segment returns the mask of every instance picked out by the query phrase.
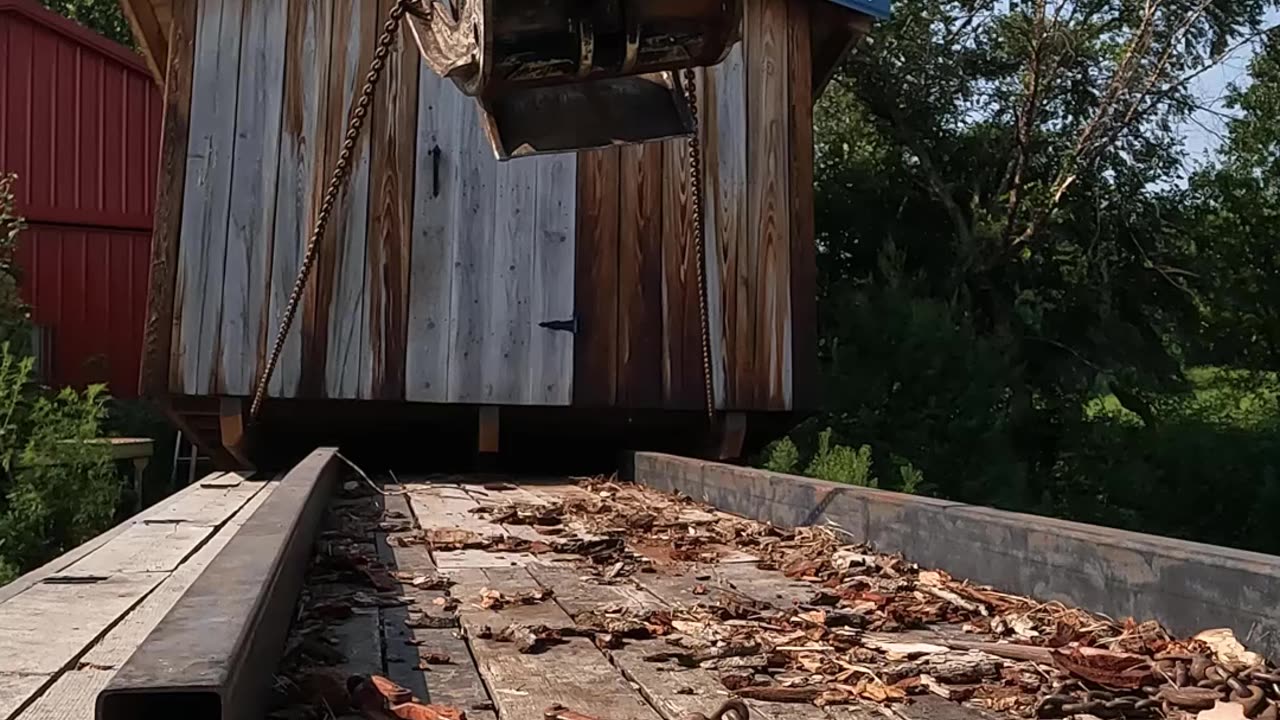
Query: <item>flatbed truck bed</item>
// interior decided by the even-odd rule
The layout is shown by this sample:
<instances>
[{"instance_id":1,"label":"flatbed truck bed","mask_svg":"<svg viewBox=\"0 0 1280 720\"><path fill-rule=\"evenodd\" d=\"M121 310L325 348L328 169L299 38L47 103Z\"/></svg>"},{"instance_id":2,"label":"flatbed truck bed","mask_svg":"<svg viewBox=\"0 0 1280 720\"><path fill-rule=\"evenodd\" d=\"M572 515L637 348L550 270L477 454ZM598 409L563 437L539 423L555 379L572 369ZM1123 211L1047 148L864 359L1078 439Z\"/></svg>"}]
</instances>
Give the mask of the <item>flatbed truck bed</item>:
<instances>
[{"instance_id":1,"label":"flatbed truck bed","mask_svg":"<svg viewBox=\"0 0 1280 720\"><path fill-rule=\"evenodd\" d=\"M753 717L795 720L1033 717L1162 717L1197 714L1205 699L1151 694L1199 655L1215 660L1222 647L1169 634L1160 624L1118 621L1065 604L976 584L862 541L883 538L885 502L900 515L889 525L904 538L920 532L920 516L963 506L664 456L636 455L624 473L637 480L471 476L406 476L377 486L355 474L336 476L334 456L312 464L335 477L298 565L299 589L271 601L285 608L263 624L281 637L272 653L256 653L263 701L224 706L209 717L526 718L669 720L713 714L731 697L745 698ZM214 593L244 530L262 533L262 515L282 510L292 474L265 479L217 474L0 592L0 719L94 718L102 694L155 654L156 638L200 640L200 632L175 621L193 597ZM1234 677L1265 695L1248 717L1268 720L1280 695L1271 664L1260 663ZM1215 567L1244 563L1262 583L1277 559L1221 549ZM1270 634L1221 629L1206 638L1269 652ZM1054 530L1060 546L1087 526L1023 519L1027 534ZM1006 559L1028 549L1025 544L988 551L986 576L1008 572ZM1148 567L1171 563L1195 544L1146 538L1168 546ZM965 551L963 528L953 519L933 529L953 537L952 553ZM1145 668L1139 681L1106 675L1128 669L1105 665L1127 659ZM1205 593L1187 586L1177 594L1183 606ZM1207 618L1200 629L1230 625L1237 617ZM1102 534L1091 538L1095 554L1108 552ZM993 533L1009 517L984 518ZM928 556L928 543L901 543ZM1092 569L1100 577L1115 577L1116 569ZM1043 563L1054 558L1038 540Z\"/></svg>"}]
</instances>

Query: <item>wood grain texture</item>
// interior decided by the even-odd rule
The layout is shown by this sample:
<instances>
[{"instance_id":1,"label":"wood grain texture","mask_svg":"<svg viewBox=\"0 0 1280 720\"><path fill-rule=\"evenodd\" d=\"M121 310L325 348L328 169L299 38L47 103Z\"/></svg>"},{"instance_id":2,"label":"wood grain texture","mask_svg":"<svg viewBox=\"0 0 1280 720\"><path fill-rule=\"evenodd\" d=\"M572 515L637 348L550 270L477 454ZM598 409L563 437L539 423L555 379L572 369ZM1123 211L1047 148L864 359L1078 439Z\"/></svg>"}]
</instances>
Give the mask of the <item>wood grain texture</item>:
<instances>
[{"instance_id":1,"label":"wood grain texture","mask_svg":"<svg viewBox=\"0 0 1280 720\"><path fill-rule=\"evenodd\" d=\"M316 333L327 333L323 361L324 397L350 399L359 398L361 388L371 384L366 376L372 365L369 351L368 296L366 289L370 207L371 163L370 136L367 125L357 141L351 162L351 175L334 208L328 252L322 253L316 267L317 305L325 309L317 315ZM367 1L339 7L335 25L329 84L327 173L336 165L350 115L365 83L365 76L372 59L380 28L377 3ZM321 355L308 355L308 360L319 360Z\"/></svg>"},{"instance_id":2,"label":"wood grain texture","mask_svg":"<svg viewBox=\"0 0 1280 720\"><path fill-rule=\"evenodd\" d=\"M181 389L185 394L212 395L217 362L220 358L221 302L210 302L210 298L219 296L223 280L234 155L236 106L240 76L239 67L243 0L199 4L197 18L191 118L185 182L183 214L176 292L180 295L181 318L172 361L181 367Z\"/></svg>"},{"instance_id":3,"label":"wood grain texture","mask_svg":"<svg viewBox=\"0 0 1280 720\"><path fill-rule=\"evenodd\" d=\"M704 74L703 137L705 177L708 297L713 356L713 380L716 390L717 408L724 409L744 406L741 390L744 373L740 372L741 354L737 337L739 274L743 269L739 261L739 249L744 246L746 197L746 91L742 43L737 43L722 63Z\"/></svg>"},{"instance_id":4,"label":"wood grain texture","mask_svg":"<svg viewBox=\"0 0 1280 720\"><path fill-rule=\"evenodd\" d=\"M450 340L449 401L460 403L484 403L487 380L484 370L484 351L491 325L488 316L496 292L493 271L497 167L480 125L475 102L463 102L457 144L449 150L457 157L453 217L454 255L451 312L454 321Z\"/></svg>"},{"instance_id":5,"label":"wood grain texture","mask_svg":"<svg viewBox=\"0 0 1280 720\"><path fill-rule=\"evenodd\" d=\"M785 410L791 405L790 240L790 161L788 71L788 0L753 0L748 3L746 27L748 122L748 182L751 213L748 222L749 266L755 272L754 295L755 332L753 380L755 401L760 409Z\"/></svg>"},{"instance_id":6,"label":"wood grain texture","mask_svg":"<svg viewBox=\"0 0 1280 720\"><path fill-rule=\"evenodd\" d=\"M521 654L514 651L511 644L477 638L472 643L472 652L482 675L494 692L493 697L502 718L539 718L547 707L558 704L593 717L607 717L622 720L660 720L660 716L633 690L602 653L587 638L575 638L537 654ZM511 623L544 624L553 627L571 627L573 621L555 602L547 602L524 606L511 606L496 612L469 605L465 596L461 615L464 628L474 637L482 626L501 628ZM483 581L474 577L459 577L461 591L481 585L511 595L541 587L523 568L468 571L471 576L483 572Z\"/></svg>"},{"instance_id":7,"label":"wood grain texture","mask_svg":"<svg viewBox=\"0 0 1280 720\"><path fill-rule=\"evenodd\" d=\"M171 377L171 346L177 320L182 317L181 306L175 302L175 283L177 274L189 135L196 23L196 0L177 0L177 16L170 29L164 101L148 296L148 311L142 351L141 390L144 395L154 398L163 396L167 390L181 391L181 374Z\"/></svg>"},{"instance_id":8,"label":"wood grain texture","mask_svg":"<svg viewBox=\"0 0 1280 720\"><path fill-rule=\"evenodd\" d=\"M536 206L538 194L538 159L523 159L496 164L494 222L491 259L487 273L492 281L492 291L481 303L487 321L481 363L484 379L482 399L487 404L524 404L532 394L533 379L528 371L531 354L530 343L534 323L531 304L534 262L534 236L536 229Z\"/></svg>"},{"instance_id":9,"label":"wood grain texture","mask_svg":"<svg viewBox=\"0 0 1280 720\"><path fill-rule=\"evenodd\" d=\"M536 231L532 239L534 256L531 307L531 326L528 404L569 406L573 396L575 335L540 327L543 322L573 318L576 280L575 275L576 215L578 194L576 157L569 155L539 157L537 167L538 179Z\"/></svg>"},{"instance_id":10,"label":"wood grain texture","mask_svg":"<svg viewBox=\"0 0 1280 720\"><path fill-rule=\"evenodd\" d=\"M288 0L283 123L278 179L275 196L276 216L270 281L271 285L268 312L269 342L275 342L321 199L323 166L324 132L321 109L327 96L328 55L332 26L332 3L321 0ZM288 335L268 392L274 397L297 397L301 392L303 339L311 293L307 293Z\"/></svg>"},{"instance_id":11,"label":"wood grain texture","mask_svg":"<svg viewBox=\"0 0 1280 720\"><path fill-rule=\"evenodd\" d=\"M399 44L390 56L383 80L377 89L373 106L370 131L373 138L371 167L372 187L368 241L367 289L369 358L370 366L364 376L370 383L360 388L360 397L402 401L405 395L410 279L414 204L414 185L418 157L430 165L430 159L414 142L418 129L418 87L420 62L418 52L405 33L401 33ZM386 18L393 4L392 0L379 0L377 18Z\"/></svg>"},{"instance_id":12,"label":"wood grain texture","mask_svg":"<svg viewBox=\"0 0 1280 720\"><path fill-rule=\"evenodd\" d=\"M268 328L267 317L276 203L263 201L275 193L279 168L285 58L286 4L276 0L245 0L240 63L241 74L235 117L235 142L223 282L210 296L221 300L221 356L214 388L219 394L249 396L263 364Z\"/></svg>"},{"instance_id":13,"label":"wood grain texture","mask_svg":"<svg viewBox=\"0 0 1280 720\"><path fill-rule=\"evenodd\" d=\"M455 217L461 174L457 149L467 100L451 83L432 72L419 69L418 118L415 151L420 157L415 170L409 318L406 365L407 399L418 402L443 402L448 400L450 353L455 319L451 308L457 240Z\"/></svg>"},{"instance_id":14,"label":"wood grain texture","mask_svg":"<svg viewBox=\"0 0 1280 720\"><path fill-rule=\"evenodd\" d=\"M164 573L141 573L115 576L93 584L40 584L0 605L0 674L44 675L50 678L63 670L167 577ZM59 628L57 633L48 632L49 628Z\"/></svg>"},{"instance_id":15,"label":"wood grain texture","mask_svg":"<svg viewBox=\"0 0 1280 720\"><path fill-rule=\"evenodd\" d=\"M618 380L618 404L627 407L662 407L664 380L663 364L664 346L655 340L663 336L663 225L664 149L660 143L624 146L621 151L618 277Z\"/></svg>"},{"instance_id":16,"label":"wood grain texture","mask_svg":"<svg viewBox=\"0 0 1280 720\"><path fill-rule=\"evenodd\" d=\"M697 275L699 268L694 234L695 220L687 142L678 140L663 143L664 175L662 202L662 352L663 406L667 408L700 409L705 405L700 306Z\"/></svg>"},{"instance_id":17,"label":"wood grain texture","mask_svg":"<svg viewBox=\"0 0 1280 720\"><path fill-rule=\"evenodd\" d=\"M790 297L792 355L791 372L792 401L789 408L803 411L816 410L820 404L820 388L818 359L817 282L814 194L813 73L811 47L812 5L808 2L792 0L789 6L789 100L791 137L790 216Z\"/></svg>"},{"instance_id":18,"label":"wood grain texture","mask_svg":"<svg viewBox=\"0 0 1280 720\"><path fill-rule=\"evenodd\" d=\"M573 403L578 406L595 407L613 406L617 400L618 316L617 274L618 270L619 186L620 150L611 148L581 153L578 158L578 185L575 306L579 315L579 334L575 341Z\"/></svg>"}]
</instances>

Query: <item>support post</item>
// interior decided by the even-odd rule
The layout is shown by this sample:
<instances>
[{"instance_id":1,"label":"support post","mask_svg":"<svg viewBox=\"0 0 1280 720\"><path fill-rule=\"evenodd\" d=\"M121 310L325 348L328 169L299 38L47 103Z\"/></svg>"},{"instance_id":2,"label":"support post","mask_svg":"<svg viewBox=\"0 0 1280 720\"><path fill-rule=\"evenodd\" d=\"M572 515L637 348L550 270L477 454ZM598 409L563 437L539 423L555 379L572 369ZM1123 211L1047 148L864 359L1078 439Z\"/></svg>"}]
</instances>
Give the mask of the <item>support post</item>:
<instances>
[{"instance_id":1,"label":"support post","mask_svg":"<svg viewBox=\"0 0 1280 720\"><path fill-rule=\"evenodd\" d=\"M246 427L246 404L243 398L223 397L220 401L219 423L222 446L233 459L241 466L237 469L248 470L255 469L250 459L250 443Z\"/></svg>"}]
</instances>

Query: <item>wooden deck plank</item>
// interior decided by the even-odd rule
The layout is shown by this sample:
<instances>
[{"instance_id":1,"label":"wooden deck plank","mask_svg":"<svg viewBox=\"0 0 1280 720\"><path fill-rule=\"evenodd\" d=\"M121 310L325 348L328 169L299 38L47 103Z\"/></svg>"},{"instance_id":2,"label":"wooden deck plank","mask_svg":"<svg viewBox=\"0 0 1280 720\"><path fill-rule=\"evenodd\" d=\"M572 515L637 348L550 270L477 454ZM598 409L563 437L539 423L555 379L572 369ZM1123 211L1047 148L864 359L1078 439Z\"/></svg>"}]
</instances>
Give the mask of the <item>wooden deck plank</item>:
<instances>
[{"instance_id":1,"label":"wooden deck plank","mask_svg":"<svg viewBox=\"0 0 1280 720\"><path fill-rule=\"evenodd\" d=\"M81 576L104 576L135 573L172 573L215 531L212 526L166 523L139 523L132 526L116 539L70 567L62 574Z\"/></svg>"},{"instance_id":2,"label":"wooden deck plank","mask_svg":"<svg viewBox=\"0 0 1280 720\"><path fill-rule=\"evenodd\" d=\"M7 720L14 716L18 709L32 697L37 694L42 686L48 682L48 676L43 674L15 674L0 672L0 718Z\"/></svg>"},{"instance_id":3,"label":"wooden deck plank","mask_svg":"<svg viewBox=\"0 0 1280 720\"><path fill-rule=\"evenodd\" d=\"M496 720L488 693L472 658L466 641L456 629L409 628L406 622L410 614L408 608L392 608L384 609L383 635L387 666L387 677L430 702L461 709L473 720ZM393 571L430 577L436 575L436 568L424 545L403 546L387 544L385 534L379 533L377 544L380 559ZM444 591L421 589L405 582L401 588L402 593L413 600L413 605L421 609L432 607L434 599L447 595ZM384 501L386 514L412 519L412 510L405 496L387 496ZM420 669L424 657L431 653L447 655L451 662L441 665L429 665L427 670Z\"/></svg>"},{"instance_id":4,"label":"wooden deck plank","mask_svg":"<svg viewBox=\"0 0 1280 720\"><path fill-rule=\"evenodd\" d=\"M131 519L70 550L54 560L22 576L7 585L0 588L0 603L4 602L38 583L48 577L59 573L103 546L129 529L134 523L154 517L166 506L155 505ZM214 473L198 483L182 490L170 498L170 502L174 502L179 498L198 492L204 483L221 477L224 473Z\"/></svg>"},{"instance_id":5,"label":"wooden deck plank","mask_svg":"<svg viewBox=\"0 0 1280 720\"><path fill-rule=\"evenodd\" d=\"M259 481L248 481L232 487L207 487L200 485L180 493L159 504L143 518L137 521L158 524L181 522L188 525L213 527L222 524L263 489L267 483Z\"/></svg>"},{"instance_id":6,"label":"wooden deck plank","mask_svg":"<svg viewBox=\"0 0 1280 720\"><path fill-rule=\"evenodd\" d=\"M627 679L639 686L641 692L662 714L666 720L682 720L688 713L702 713L708 717L733 695L724 687L715 672L700 668L683 668L673 665L645 661L644 656L670 651L670 646L659 640L629 642L624 648L609 651L611 658ZM748 701L753 720L829 720L824 710L812 705L773 703Z\"/></svg>"},{"instance_id":7,"label":"wooden deck plank","mask_svg":"<svg viewBox=\"0 0 1280 720\"><path fill-rule=\"evenodd\" d=\"M194 582L245 521L265 500L278 484L273 482L264 488L198 551L166 579L118 624L81 657L78 667L66 671L16 720L73 720L92 718L97 695ZM3 691L0 689L0 717L4 717Z\"/></svg>"},{"instance_id":8,"label":"wooden deck plank","mask_svg":"<svg viewBox=\"0 0 1280 720\"><path fill-rule=\"evenodd\" d=\"M501 527L490 522L480 515L469 511L479 506L474 498L463 489L429 485L409 485L410 493L407 497L413 512L424 528L466 530L478 533L483 536L505 534Z\"/></svg>"},{"instance_id":9,"label":"wooden deck plank","mask_svg":"<svg viewBox=\"0 0 1280 720\"><path fill-rule=\"evenodd\" d=\"M477 637L483 628L498 630L514 623L568 627L574 622L554 601L506 607L499 611L487 610L466 601L478 590L477 585L511 595L541 587L526 571L518 570L471 570L466 572L455 589L463 592L460 615L480 671L493 691L500 718L538 718L551 705L560 704L574 711L613 720L658 720L659 716L629 685L603 654L586 638L574 638L536 654L520 654L512 644Z\"/></svg>"},{"instance_id":10,"label":"wooden deck plank","mask_svg":"<svg viewBox=\"0 0 1280 720\"><path fill-rule=\"evenodd\" d=\"M140 573L117 576L89 584L56 584L47 581L29 589L0 606L0 674L43 674L51 678L81 654L166 578L165 573ZM49 628L58 628L57 633L50 633Z\"/></svg>"}]
</instances>

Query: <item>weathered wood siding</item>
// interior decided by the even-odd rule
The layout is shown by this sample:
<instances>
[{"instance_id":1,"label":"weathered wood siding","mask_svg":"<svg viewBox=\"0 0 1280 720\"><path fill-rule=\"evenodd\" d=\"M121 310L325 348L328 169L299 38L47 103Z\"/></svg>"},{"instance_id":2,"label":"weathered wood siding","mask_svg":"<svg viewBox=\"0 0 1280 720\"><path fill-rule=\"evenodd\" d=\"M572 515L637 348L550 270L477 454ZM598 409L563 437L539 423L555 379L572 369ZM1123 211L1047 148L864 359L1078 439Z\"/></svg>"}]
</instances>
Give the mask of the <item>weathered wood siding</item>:
<instances>
[{"instance_id":1,"label":"weathered wood siding","mask_svg":"<svg viewBox=\"0 0 1280 720\"><path fill-rule=\"evenodd\" d=\"M809 3L805 0L747 0L742 40L720 66L697 72L702 132L711 379L717 408L732 410L787 410L812 406L816 351L812 213L812 101L809 60ZM692 203L685 141L584 153L579 158L578 308L580 319L575 395L576 405L698 410L706 403Z\"/></svg>"},{"instance_id":2,"label":"weathered wood siding","mask_svg":"<svg viewBox=\"0 0 1280 720\"><path fill-rule=\"evenodd\" d=\"M339 195L309 284L271 387L271 396L504 404L570 404L572 388L573 335L540 327L539 323L573 317L576 167L570 158L552 157L498 164L479 130L474 103L424 69L412 42L402 42L382 78L366 130L353 149L351 179ZM184 191L179 228L163 240L176 244L168 391L179 395L250 395L285 310L319 208L391 0L342 4L311 0L186 0L189 26L174 36L192 36L192 62L190 99L174 120L190 117L187 136L166 138Z\"/></svg>"},{"instance_id":3,"label":"weathered wood siding","mask_svg":"<svg viewBox=\"0 0 1280 720\"><path fill-rule=\"evenodd\" d=\"M424 67L413 43L402 38L377 90L367 128L353 149L350 181L338 196L312 277L270 388L272 397L402 400L440 403L562 405L700 410L705 397L694 214L685 143L677 141L497 163L485 139L474 102ZM249 396L273 343L300 265L390 0L333 3L322 0L173 0L161 187L166 198L159 212L145 375L151 393ZM723 64L698 74L703 143L711 372L716 405L728 410L785 410L809 406L813 376L812 102L808 48L810 0L748 0L742 37ZM541 326L577 318L577 334Z\"/></svg>"}]
</instances>

